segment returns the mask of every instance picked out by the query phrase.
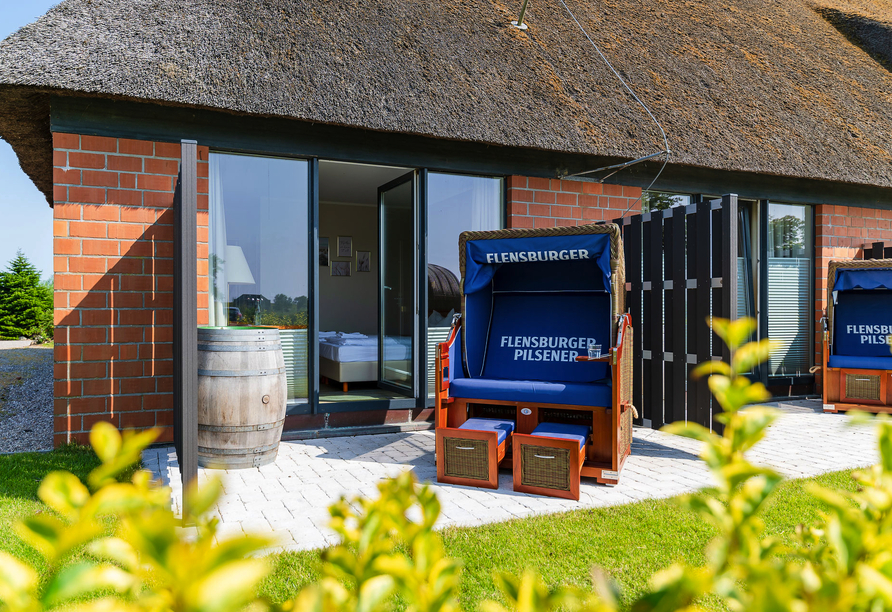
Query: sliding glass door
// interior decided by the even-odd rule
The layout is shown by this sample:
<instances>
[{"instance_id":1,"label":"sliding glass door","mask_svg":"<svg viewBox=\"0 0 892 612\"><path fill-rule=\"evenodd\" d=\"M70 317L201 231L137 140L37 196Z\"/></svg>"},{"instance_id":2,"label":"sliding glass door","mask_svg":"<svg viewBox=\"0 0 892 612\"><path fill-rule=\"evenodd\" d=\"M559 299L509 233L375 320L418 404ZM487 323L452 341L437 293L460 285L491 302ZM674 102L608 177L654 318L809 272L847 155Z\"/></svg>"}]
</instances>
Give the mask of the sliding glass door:
<instances>
[{"instance_id":1,"label":"sliding glass door","mask_svg":"<svg viewBox=\"0 0 892 612\"><path fill-rule=\"evenodd\" d=\"M416 175L413 171L379 188L379 299L378 386L413 398L417 397L418 385L416 351L418 336L418 301L416 280L418 276L417 196Z\"/></svg>"}]
</instances>

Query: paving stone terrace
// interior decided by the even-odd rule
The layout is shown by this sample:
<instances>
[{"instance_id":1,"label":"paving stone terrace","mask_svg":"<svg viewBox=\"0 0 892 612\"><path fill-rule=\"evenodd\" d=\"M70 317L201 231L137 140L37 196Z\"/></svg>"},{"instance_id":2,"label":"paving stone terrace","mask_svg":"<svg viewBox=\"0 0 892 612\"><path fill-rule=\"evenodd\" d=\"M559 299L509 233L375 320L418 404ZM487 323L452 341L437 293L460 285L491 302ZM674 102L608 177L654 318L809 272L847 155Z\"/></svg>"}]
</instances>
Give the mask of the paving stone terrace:
<instances>
[{"instance_id":1,"label":"paving stone terrace","mask_svg":"<svg viewBox=\"0 0 892 612\"><path fill-rule=\"evenodd\" d=\"M431 483L443 506L438 526L458 525L469 526L567 510L616 505L686 493L713 484L711 476L698 457L700 442L649 429L635 428L632 454L626 463L618 486L604 486L583 478L579 502L513 492L510 471L501 470L499 490L436 484L433 431L281 442L276 463L259 468L227 471L199 469L200 481L215 475L223 478L224 494L218 508L221 535L245 532L273 533L281 549L294 550L323 547L337 540L329 528L327 507L342 495L377 496L377 481L413 469L419 480ZM822 414L820 401L795 401L776 404L783 412L763 440L747 455L754 463L772 466L790 479L873 464L877 459L874 429L867 425L852 426L845 414ZM173 447L147 449L143 457L145 466L172 489L172 505L178 513L181 496L180 476Z\"/></svg>"}]
</instances>

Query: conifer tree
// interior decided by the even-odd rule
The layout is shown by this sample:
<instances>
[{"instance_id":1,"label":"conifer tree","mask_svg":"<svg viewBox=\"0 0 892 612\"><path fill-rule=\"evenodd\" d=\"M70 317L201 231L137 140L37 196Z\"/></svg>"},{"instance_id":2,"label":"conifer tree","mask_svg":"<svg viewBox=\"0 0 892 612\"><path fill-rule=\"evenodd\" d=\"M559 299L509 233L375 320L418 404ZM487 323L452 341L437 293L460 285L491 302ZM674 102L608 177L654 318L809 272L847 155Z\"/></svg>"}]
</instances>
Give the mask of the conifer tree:
<instances>
[{"instance_id":1,"label":"conifer tree","mask_svg":"<svg viewBox=\"0 0 892 612\"><path fill-rule=\"evenodd\" d=\"M13 338L25 337L38 339L52 337L53 329L53 295L51 283L41 281L39 273L19 249L5 272L0 272L0 337Z\"/></svg>"}]
</instances>

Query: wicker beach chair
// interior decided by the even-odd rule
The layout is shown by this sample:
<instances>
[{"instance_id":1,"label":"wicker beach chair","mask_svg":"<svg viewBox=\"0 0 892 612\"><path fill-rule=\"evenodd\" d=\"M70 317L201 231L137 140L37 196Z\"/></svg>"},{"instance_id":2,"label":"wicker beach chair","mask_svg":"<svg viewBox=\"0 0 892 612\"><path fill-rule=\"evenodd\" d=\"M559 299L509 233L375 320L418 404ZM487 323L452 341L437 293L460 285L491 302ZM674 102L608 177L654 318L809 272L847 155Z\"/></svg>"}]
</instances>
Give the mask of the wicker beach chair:
<instances>
[{"instance_id":1,"label":"wicker beach chair","mask_svg":"<svg viewBox=\"0 0 892 612\"><path fill-rule=\"evenodd\" d=\"M631 452L632 423L631 386L632 372L631 339L630 317L625 314L625 273L621 236L616 225L590 225L581 227L462 233L459 243L462 280L462 316L456 318L448 340L438 346L436 384L437 465L439 482L498 488L498 463L515 469L515 489L524 490L519 476L537 457L525 464L517 444L572 446L560 436L548 436L549 427L569 427L589 432L567 456L565 474L556 479L560 487L537 486L530 492L578 498L580 476L592 477L605 484L616 484L625 459ZM604 356L596 361L587 359L589 342L601 343ZM507 434L500 438L480 419L500 421ZM471 467L466 459L473 454L479 458Z\"/></svg>"},{"instance_id":2,"label":"wicker beach chair","mask_svg":"<svg viewBox=\"0 0 892 612\"><path fill-rule=\"evenodd\" d=\"M856 409L871 412L892 412L892 301L892 259L874 260L831 261L828 268L826 316L822 319L823 329L822 337L823 405L825 412L836 412Z\"/></svg>"}]
</instances>

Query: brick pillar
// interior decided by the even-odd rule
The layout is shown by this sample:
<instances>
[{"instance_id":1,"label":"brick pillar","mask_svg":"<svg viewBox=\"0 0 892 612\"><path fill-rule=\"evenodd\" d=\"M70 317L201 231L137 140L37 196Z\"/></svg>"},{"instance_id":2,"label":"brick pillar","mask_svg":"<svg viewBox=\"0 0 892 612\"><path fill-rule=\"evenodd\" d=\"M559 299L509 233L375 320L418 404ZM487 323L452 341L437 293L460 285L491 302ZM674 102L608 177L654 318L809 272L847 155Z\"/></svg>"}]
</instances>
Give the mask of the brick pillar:
<instances>
[{"instance_id":1,"label":"brick pillar","mask_svg":"<svg viewBox=\"0 0 892 612\"><path fill-rule=\"evenodd\" d=\"M85 443L91 425L104 419L122 428L163 427L163 440L172 440L172 378L173 200L179 166L180 144L57 133L53 135L54 147L54 258L55 288L54 445L74 441ZM206 292L199 296L199 321L207 323L207 148L199 147L199 239L205 243L199 246L199 288Z\"/></svg>"},{"instance_id":2,"label":"brick pillar","mask_svg":"<svg viewBox=\"0 0 892 612\"><path fill-rule=\"evenodd\" d=\"M643 191L639 188L575 179L551 179L517 176L511 176L508 180L508 228L533 228L582 225L602 221L610 221L623 215L641 212L640 196Z\"/></svg>"}]
</instances>

